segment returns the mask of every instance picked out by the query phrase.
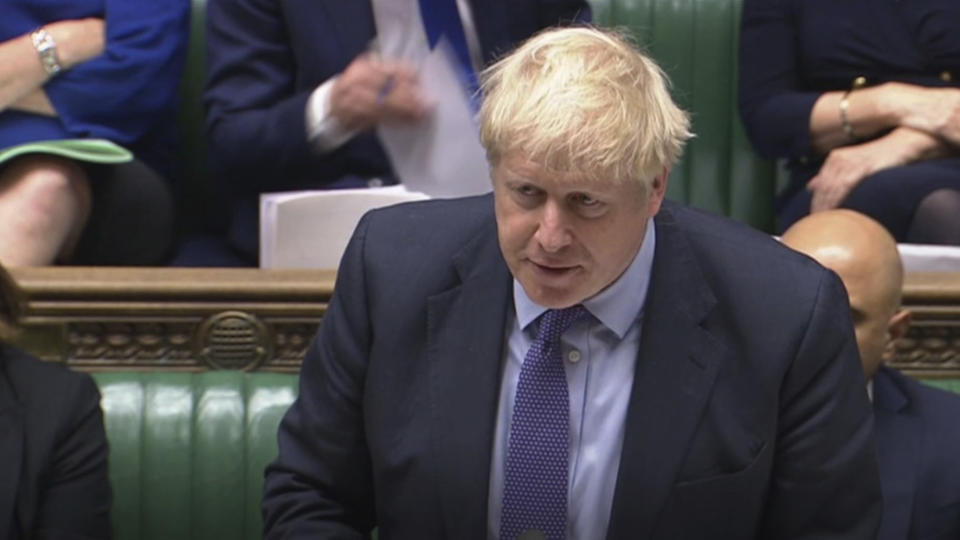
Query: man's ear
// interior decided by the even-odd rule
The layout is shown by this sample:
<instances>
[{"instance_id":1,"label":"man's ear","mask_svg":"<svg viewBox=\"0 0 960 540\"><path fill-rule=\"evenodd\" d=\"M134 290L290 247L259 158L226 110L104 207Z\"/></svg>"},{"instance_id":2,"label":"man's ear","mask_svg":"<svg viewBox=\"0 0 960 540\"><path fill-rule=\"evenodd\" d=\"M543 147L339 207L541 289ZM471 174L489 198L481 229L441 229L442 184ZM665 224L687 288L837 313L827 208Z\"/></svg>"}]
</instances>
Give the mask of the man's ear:
<instances>
[{"instance_id":1,"label":"man's ear","mask_svg":"<svg viewBox=\"0 0 960 540\"><path fill-rule=\"evenodd\" d=\"M648 196L647 210L650 216L654 216L658 212L664 198L668 179L671 167L667 166L652 180Z\"/></svg>"},{"instance_id":2,"label":"man's ear","mask_svg":"<svg viewBox=\"0 0 960 540\"><path fill-rule=\"evenodd\" d=\"M896 341L905 336L909 328L911 320L911 314L908 310L901 309L894 314L888 321L887 334L887 341L886 348L888 353L892 354L894 347Z\"/></svg>"}]
</instances>

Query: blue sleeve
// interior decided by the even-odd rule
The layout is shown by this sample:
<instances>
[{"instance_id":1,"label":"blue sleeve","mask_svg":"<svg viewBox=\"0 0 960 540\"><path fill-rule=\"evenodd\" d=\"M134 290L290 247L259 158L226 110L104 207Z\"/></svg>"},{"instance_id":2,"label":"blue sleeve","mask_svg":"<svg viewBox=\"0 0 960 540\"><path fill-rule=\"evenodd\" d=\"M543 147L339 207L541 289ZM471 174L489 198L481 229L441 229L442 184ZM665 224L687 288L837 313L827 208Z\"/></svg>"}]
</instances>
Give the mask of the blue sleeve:
<instances>
[{"instance_id":1,"label":"blue sleeve","mask_svg":"<svg viewBox=\"0 0 960 540\"><path fill-rule=\"evenodd\" d=\"M817 92L801 91L800 60L802 36L799 31L787 0L744 0L741 28L739 59L739 111L749 139L759 154L766 158L797 158L811 153L809 121L813 106L821 94Z\"/></svg>"},{"instance_id":2,"label":"blue sleeve","mask_svg":"<svg viewBox=\"0 0 960 540\"><path fill-rule=\"evenodd\" d=\"M167 119L176 111L178 86L185 60L189 28L190 0L107 0L105 5L106 41L104 54L64 72L47 83L45 90L65 128L71 135L82 137L101 137L120 143L130 143L137 140L159 121Z\"/></svg>"}]
</instances>

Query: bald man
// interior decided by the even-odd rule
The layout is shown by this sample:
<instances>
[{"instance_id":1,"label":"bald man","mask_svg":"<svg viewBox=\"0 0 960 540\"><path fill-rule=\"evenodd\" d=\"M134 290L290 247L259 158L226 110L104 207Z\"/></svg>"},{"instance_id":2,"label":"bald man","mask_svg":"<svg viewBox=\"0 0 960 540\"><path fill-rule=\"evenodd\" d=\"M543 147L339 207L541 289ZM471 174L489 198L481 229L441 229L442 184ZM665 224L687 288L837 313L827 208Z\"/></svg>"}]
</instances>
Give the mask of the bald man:
<instances>
[{"instance_id":1,"label":"bald man","mask_svg":"<svg viewBox=\"0 0 960 540\"><path fill-rule=\"evenodd\" d=\"M847 290L860 354L874 408L876 437L884 503L884 513L878 540L931 539L960 539L960 396L924 385L882 364L886 355L892 352L895 342L906 333L910 320L910 313L900 307L903 271L895 241L881 225L862 214L848 210L831 210L810 215L794 224L782 237L783 243L810 256L839 275Z\"/></svg>"}]
</instances>

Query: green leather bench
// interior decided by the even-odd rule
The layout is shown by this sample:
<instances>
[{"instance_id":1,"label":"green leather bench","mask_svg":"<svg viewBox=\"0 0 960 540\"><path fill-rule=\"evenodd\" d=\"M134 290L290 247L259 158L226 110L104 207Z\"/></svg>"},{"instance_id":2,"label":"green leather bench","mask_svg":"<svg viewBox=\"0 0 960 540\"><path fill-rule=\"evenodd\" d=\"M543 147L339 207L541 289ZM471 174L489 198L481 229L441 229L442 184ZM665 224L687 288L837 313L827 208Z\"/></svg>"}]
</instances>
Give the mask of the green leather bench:
<instances>
[{"instance_id":1,"label":"green leather bench","mask_svg":"<svg viewBox=\"0 0 960 540\"><path fill-rule=\"evenodd\" d=\"M95 374L102 393L102 404L110 447L110 471L114 497L112 516L115 540L252 540L261 538L260 507L264 468L276 455L276 429L283 414L296 395L296 376L288 374L246 373L235 371L212 371L201 373L148 372L120 372ZM960 393L960 379L939 379L924 382Z\"/></svg>"},{"instance_id":2,"label":"green leather bench","mask_svg":"<svg viewBox=\"0 0 960 540\"><path fill-rule=\"evenodd\" d=\"M922 382L938 388L960 394L960 379L954 378L949 378L947 379L922 379Z\"/></svg>"},{"instance_id":3,"label":"green leather bench","mask_svg":"<svg viewBox=\"0 0 960 540\"><path fill-rule=\"evenodd\" d=\"M591 0L595 21L599 25L626 28L657 60L672 78L674 98L692 114L695 139L689 144L684 157L672 173L667 195L676 200L731 217L768 232L772 232L774 191L776 186L775 164L756 157L746 138L738 116L736 104L737 68L737 49L741 0L706 0L677 2L673 0ZM205 76L204 25L205 0L192 0L191 38L181 92L181 108L178 120L181 142L177 163L177 176L181 190L180 207L184 231L190 233L203 228L203 215L216 206L211 180L206 169L203 118L201 99Z\"/></svg>"},{"instance_id":4,"label":"green leather bench","mask_svg":"<svg viewBox=\"0 0 960 540\"><path fill-rule=\"evenodd\" d=\"M279 420L296 396L296 375L231 371L185 372L101 372L94 376L100 388L110 451L109 465L114 498L111 514L115 540L251 540L261 538L260 506L264 466L276 456L276 433Z\"/></svg>"}]
</instances>

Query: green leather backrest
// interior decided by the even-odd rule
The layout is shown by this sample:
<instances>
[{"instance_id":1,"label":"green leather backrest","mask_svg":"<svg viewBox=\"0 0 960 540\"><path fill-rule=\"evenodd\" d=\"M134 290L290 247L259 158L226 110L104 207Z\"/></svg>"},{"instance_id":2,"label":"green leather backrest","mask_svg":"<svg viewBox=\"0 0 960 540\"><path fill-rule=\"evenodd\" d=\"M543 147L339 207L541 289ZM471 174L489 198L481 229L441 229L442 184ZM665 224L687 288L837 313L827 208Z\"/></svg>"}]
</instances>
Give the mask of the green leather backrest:
<instances>
[{"instance_id":1,"label":"green leather backrest","mask_svg":"<svg viewBox=\"0 0 960 540\"><path fill-rule=\"evenodd\" d=\"M776 183L776 172L774 163L757 158L745 135L737 110L737 55L741 0L591 0L597 25L619 27L628 30L664 69L672 79L674 99L692 115L695 138L687 147L684 157L672 173L668 187L668 197L736 219L768 232L773 228L773 200Z\"/></svg>"},{"instance_id":2,"label":"green leather backrest","mask_svg":"<svg viewBox=\"0 0 960 540\"><path fill-rule=\"evenodd\" d=\"M935 387L954 392L955 393L960 394L960 379L921 379L921 382Z\"/></svg>"},{"instance_id":3,"label":"green leather backrest","mask_svg":"<svg viewBox=\"0 0 960 540\"><path fill-rule=\"evenodd\" d=\"M115 540L233 540L261 538L260 508L264 466L276 456L276 431L281 417L296 395L296 375L216 371L201 373L140 372L94 374L100 388L110 451L110 470L114 499L112 513Z\"/></svg>"},{"instance_id":4,"label":"green leather backrest","mask_svg":"<svg viewBox=\"0 0 960 540\"><path fill-rule=\"evenodd\" d=\"M203 228L204 207L208 209L214 198L205 150L205 134L202 96L206 73L205 28L206 0L191 0L190 33L187 58L179 89L178 132L178 150L176 160L175 177L178 189L180 228L192 231Z\"/></svg>"},{"instance_id":5,"label":"green leather backrest","mask_svg":"<svg viewBox=\"0 0 960 540\"><path fill-rule=\"evenodd\" d=\"M280 419L298 392L296 375L217 371L201 373L139 372L94 374L100 388L110 451L110 472L114 498L112 516L115 540L236 540L261 538L260 511L264 468L276 455L276 432ZM960 393L960 379L923 380L923 382Z\"/></svg>"}]
</instances>

